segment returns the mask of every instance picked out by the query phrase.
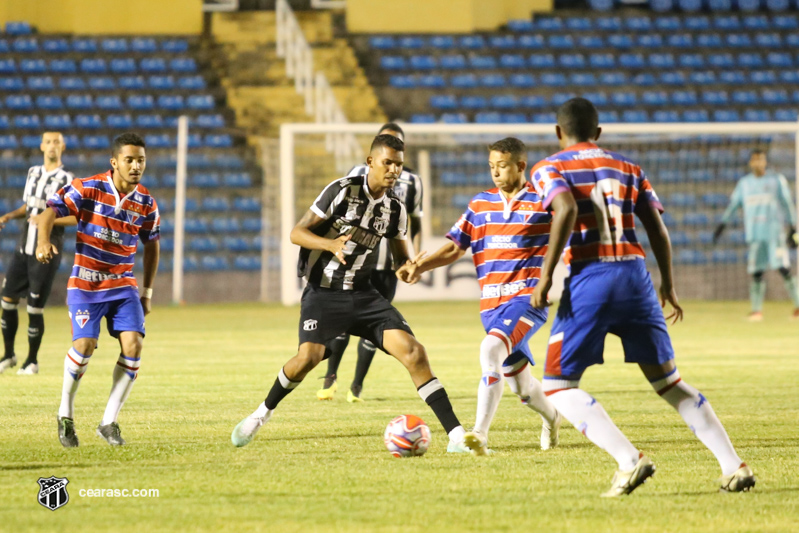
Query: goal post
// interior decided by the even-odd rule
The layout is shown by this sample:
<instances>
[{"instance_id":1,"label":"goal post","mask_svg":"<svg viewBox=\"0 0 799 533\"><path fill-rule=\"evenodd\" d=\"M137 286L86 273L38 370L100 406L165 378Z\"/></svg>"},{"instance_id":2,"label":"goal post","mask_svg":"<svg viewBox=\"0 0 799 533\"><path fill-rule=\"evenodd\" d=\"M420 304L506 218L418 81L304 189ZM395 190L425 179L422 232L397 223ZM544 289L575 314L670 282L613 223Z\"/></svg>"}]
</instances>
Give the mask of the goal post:
<instances>
[{"instance_id":1,"label":"goal post","mask_svg":"<svg viewBox=\"0 0 799 533\"><path fill-rule=\"evenodd\" d=\"M746 295L746 265L742 226L737 218L720 245L714 247L710 238L738 178L748 173L748 155L754 147L766 149L770 169L785 175L793 185L794 200L799 206L799 123L790 122L744 123L603 123L600 145L629 156L642 166L667 209L664 218L673 238L675 274L681 295L699 299L744 299ZM432 252L444 242L443 237L475 193L493 187L487 165L487 145L506 136L520 137L528 146L529 166L559 150L553 124L435 124L402 124L406 139L406 165L418 172L424 185L423 249ZM345 170L365 160L370 143L382 124L374 123L321 124L295 123L281 125L279 166L280 208L279 240L280 244L280 298L284 305L298 304L303 288L296 271L298 248L290 242L289 232L324 186L343 175ZM480 297L473 269L463 261L428 274L423 284L398 289L397 300L474 299ZM647 249L650 271L657 277L651 252ZM648 243L639 223L636 228L645 248ZM779 284L772 283L776 295L780 292Z\"/></svg>"}]
</instances>

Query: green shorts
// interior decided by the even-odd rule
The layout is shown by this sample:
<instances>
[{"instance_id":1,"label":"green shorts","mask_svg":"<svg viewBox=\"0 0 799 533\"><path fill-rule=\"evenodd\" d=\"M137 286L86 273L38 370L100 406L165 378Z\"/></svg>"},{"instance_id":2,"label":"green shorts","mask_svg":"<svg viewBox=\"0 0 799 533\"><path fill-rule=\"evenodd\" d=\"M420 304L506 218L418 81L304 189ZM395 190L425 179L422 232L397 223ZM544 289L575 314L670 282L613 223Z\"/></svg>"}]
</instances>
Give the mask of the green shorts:
<instances>
[{"instance_id":1,"label":"green shorts","mask_svg":"<svg viewBox=\"0 0 799 533\"><path fill-rule=\"evenodd\" d=\"M790 258L788 249L784 242L764 241L757 241L749 244L747 270L749 274L771 270L777 270L783 268L790 268Z\"/></svg>"}]
</instances>

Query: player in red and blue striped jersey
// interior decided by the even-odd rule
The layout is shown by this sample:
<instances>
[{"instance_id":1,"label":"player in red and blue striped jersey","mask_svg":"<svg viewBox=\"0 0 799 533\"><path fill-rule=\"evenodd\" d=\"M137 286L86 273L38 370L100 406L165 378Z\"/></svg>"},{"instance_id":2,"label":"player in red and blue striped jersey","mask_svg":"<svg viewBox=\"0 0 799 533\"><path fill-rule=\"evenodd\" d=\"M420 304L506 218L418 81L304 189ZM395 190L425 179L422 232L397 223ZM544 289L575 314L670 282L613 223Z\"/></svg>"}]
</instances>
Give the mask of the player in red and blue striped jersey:
<instances>
[{"instance_id":1,"label":"player in red and blue striped jersey","mask_svg":"<svg viewBox=\"0 0 799 533\"><path fill-rule=\"evenodd\" d=\"M119 340L121 351L113 376L113 383L107 407L97 431L111 445L124 445L117 420L122 405L129 395L138 373L145 327L145 317L150 311L153 284L159 261L159 213L155 200L140 182L146 166L145 144L139 135L127 133L115 138L112 148L111 170L88 178L74 180L49 199L48 208L36 219L39 226L37 259L46 264L59 251L50 243L50 233L56 218L74 216L78 219L75 262L68 284L67 303L72 324L73 346L66 355L62 399L58 415L59 439L65 447L79 446L73 422L74 400L80 380L97 345L102 317L106 318L109 333ZM135 253L139 239L144 243L144 291L140 298L133 270Z\"/></svg>"},{"instance_id":2,"label":"player in red and blue striped jersey","mask_svg":"<svg viewBox=\"0 0 799 533\"><path fill-rule=\"evenodd\" d=\"M551 234L538 285L532 293L533 306L545 309L554 268L562 254L571 269L551 332L545 366L544 389L561 414L593 442L612 455L620 466L605 496L614 497L630 493L656 471L653 463L630 443L595 399L579 388L581 377L589 366L603 363L604 340L609 332L621 338L626 362L637 363L657 393L676 409L699 439L713 452L722 468L721 491L746 491L755 485L754 473L739 457L705 396L680 378L665 320L681 320L682 313L673 284L670 241L661 217L663 209L641 167L626 158L596 145L600 132L597 111L589 100L574 98L559 108L557 133L562 151L534 165L530 177L542 197L544 206L553 212ZM660 301L645 266L643 250L635 238L635 214L643 222L661 273ZM674 312L665 319L661 308L668 301Z\"/></svg>"},{"instance_id":3,"label":"player in red and blue striped jersey","mask_svg":"<svg viewBox=\"0 0 799 533\"><path fill-rule=\"evenodd\" d=\"M452 241L428 257L398 270L397 274L404 282L415 283L424 272L453 263L462 257L467 249L471 250L481 290L481 319L487 334L480 346L480 359L483 373L478 390L478 405L474 430L465 436L464 443L477 455L487 455L487 433L503 392L503 375L524 404L540 414L544 420L541 442L542 450L557 445L560 417L551 402L546 399L541 385L530 373L528 363L535 364L527 341L547 320L547 309L536 309L531 306L530 297L537 283L543 259L547 249L551 216L542 206L540 198L533 185L525 181L527 161L525 144L516 138L507 138L489 145L489 164L493 181L497 187L478 194L471 201L466 211L446 236Z\"/></svg>"}]
</instances>

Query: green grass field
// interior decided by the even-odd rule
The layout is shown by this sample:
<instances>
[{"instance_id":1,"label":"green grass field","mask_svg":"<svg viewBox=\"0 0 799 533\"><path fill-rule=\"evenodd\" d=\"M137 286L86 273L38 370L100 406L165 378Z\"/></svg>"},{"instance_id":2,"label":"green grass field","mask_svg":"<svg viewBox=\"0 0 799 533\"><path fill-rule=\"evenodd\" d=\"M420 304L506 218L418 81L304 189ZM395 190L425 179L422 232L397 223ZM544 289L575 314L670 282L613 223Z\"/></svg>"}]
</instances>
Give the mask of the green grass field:
<instances>
[{"instance_id":1,"label":"green grass field","mask_svg":"<svg viewBox=\"0 0 799 533\"><path fill-rule=\"evenodd\" d=\"M63 449L57 439L55 416L60 398L64 354L70 343L64 308L49 308L39 376L16 376L15 369L0 376L0 531L347 531L493 531L786 532L799 529L799 323L788 321L788 304L768 303L765 323L745 323L745 302L686 302L686 322L672 328L680 374L708 397L741 455L754 469L759 481L751 494L718 494L719 467L711 454L697 441L676 413L652 391L635 366L622 364L619 340L608 338L605 365L589 369L582 386L599 399L622 430L657 463L657 476L626 499L609 501L598 497L609 485L616 463L566 423L561 432L561 446L546 453L537 448L541 421L507 389L490 434L495 456L484 458L446 455L446 436L397 361L378 354L365 385L363 405L348 405L344 396L355 365L354 341L341 366L339 395L331 402L320 402L314 397L325 369L321 365L287 399L250 445L237 450L230 443L231 428L262 401L280 366L295 351L298 309L253 305L159 308L149 317L141 374L119 420L128 445L113 449L93 433L104 409L117 352L116 343L104 334L76 398L76 422L81 448ZM480 370L477 351L482 335L475 303L429 303L399 305L430 355L434 370L445 386L464 425L472 424ZM426 419L434 434L431 448L423 458L395 459L383 448L382 433L392 416L413 413ZM69 504L53 512L37 504L38 477L68 477ZM81 498L80 489L159 489L159 498ZM543 331L530 343L541 365L547 336ZM18 339L18 352L25 352L25 318ZM542 366L532 370L540 380Z\"/></svg>"}]
</instances>

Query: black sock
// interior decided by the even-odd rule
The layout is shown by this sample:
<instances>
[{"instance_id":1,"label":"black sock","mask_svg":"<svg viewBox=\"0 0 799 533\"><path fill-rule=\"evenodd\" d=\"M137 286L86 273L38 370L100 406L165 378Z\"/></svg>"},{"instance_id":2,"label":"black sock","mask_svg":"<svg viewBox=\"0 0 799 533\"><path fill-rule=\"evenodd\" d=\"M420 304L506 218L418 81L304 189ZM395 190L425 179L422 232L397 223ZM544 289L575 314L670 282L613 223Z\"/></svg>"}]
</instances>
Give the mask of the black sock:
<instances>
[{"instance_id":1,"label":"black sock","mask_svg":"<svg viewBox=\"0 0 799 533\"><path fill-rule=\"evenodd\" d=\"M269 392L263 404L270 410L275 409L281 400L302 382L299 381L295 382L288 379L282 368L278 376L278 377Z\"/></svg>"},{"instance_id":2,"label":"black sock","mask_svg":"<svg viewBox=\"0 0 799 533\"><path fill-rule=\"evenodd\" d=\"M43 314L29 314L29 321L28 334L29 350L28 357L23 366L37 363L38 352L41 344L44 332L44 321Z\"/></svg>"},{"instance_id":3,"label":"black sock","mask_svg":"<svg viewBox=\"0 0 799 533\"><path fill-rule=\"evenodd\" d=\"M344 353L348 345L350 337L348 334L344 334L327 343L326 347L330 350L330 354L327 360L328 362L328 368L325 376L331 376L337 374L338 369Z\"/></svg>"},{"instance_id":4,"label":"black sock","mask_svg":"<svg viewBox=\"0 0 799 533\"><path fill-rule=\"evenodd\" d=\"M18 312L16 308L12 309L3 309L0 318L0 324L2 328L5 350L4 358L11 358L14 354L14 343L19 321Z\"/></svg>"},{"instance_id":5,"label":"black sock","mask_svg":"<svg viewBox=\"0 0 799 533\"><path fill-rule=\"evenodd\" d=\"M372 362L376 349L375 345L369 341L364 339L361 339L358 345L358 355L355 374L352 385L362 390L363 382Z\"/></svg>"},{"instance_id":6,"label":"black sock","mask_svg":"<svg viewBox=\"0 0 799 533\"><path fill-rule=\"evenodd\" d=\"M433 378L418 388L418 392L421 398L430 406L447 433L450 433L452 430L461 425L457 417L454 412L446 391L437 378Z\"/></svg>"}]
</instances>

